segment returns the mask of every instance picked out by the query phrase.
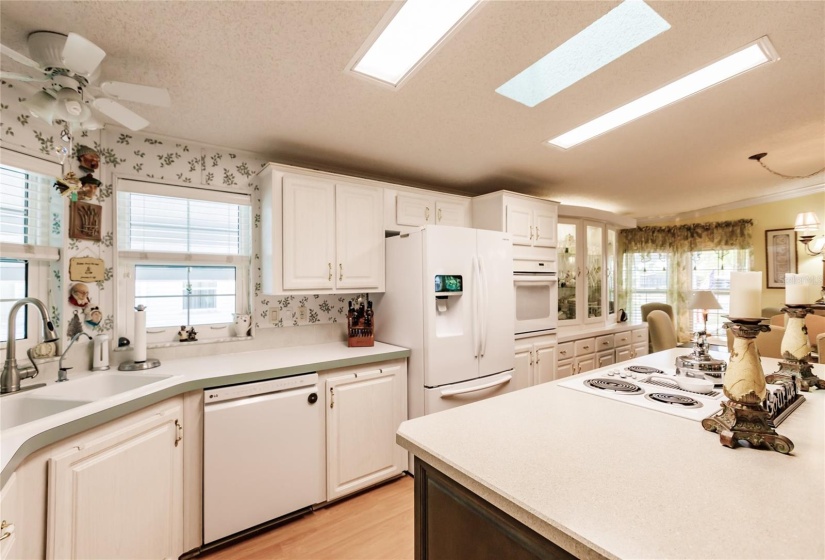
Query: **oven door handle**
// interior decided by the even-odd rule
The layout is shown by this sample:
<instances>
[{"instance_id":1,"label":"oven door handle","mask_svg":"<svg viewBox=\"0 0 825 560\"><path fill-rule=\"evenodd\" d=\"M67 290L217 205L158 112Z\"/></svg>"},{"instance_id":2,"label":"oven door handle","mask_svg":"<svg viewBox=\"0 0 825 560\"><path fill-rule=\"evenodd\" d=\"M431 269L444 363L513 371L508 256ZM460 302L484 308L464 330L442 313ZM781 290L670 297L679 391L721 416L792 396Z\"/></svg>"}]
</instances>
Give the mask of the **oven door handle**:
<instances>
[{"instance_id":1,"label":"oven door handle","mask_svg":"<svg viewBox=\"0 0 825 560\"><path fill-rule=\"evenodd\" d=\"M558 278L554 276L534 277L522 276L515 276L514 279L514 285L524 284L525 285L531 284L542 283L554 284L558 283Z\"/></svg>"},{"instance_id":2,"label":"oven door handle","mask_svg":"<svg viewBox=\"0 0 825 560\"><path fill-rule=\"evenodd\" d=\"M465 389L450 389L441 391L441 398L449 397L478 391L506 384L512 379L512 374L507 374L506 376L499 380Z\"/></svg>"}]
</instances>

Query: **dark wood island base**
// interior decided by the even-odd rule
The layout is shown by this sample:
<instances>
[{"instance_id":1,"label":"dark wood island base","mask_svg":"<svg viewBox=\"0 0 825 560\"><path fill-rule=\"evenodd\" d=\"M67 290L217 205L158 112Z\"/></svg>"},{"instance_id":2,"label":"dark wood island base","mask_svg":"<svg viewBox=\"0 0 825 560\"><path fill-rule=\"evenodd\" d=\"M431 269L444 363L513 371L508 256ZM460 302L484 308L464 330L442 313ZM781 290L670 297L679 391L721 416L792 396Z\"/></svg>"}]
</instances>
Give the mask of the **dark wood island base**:
<instances>
[{"instance_id":1,"label":"dark wood island base","mask_svg":"<svg viewBox=\"0 0 825 560\"><path fill-rule=\"evenodd\" d=\"M525 525L465 488L430 465L415 458L415 560L455 560L462 559L487 560L574 559L572 555Z\"/></svg>"}]
</instances>

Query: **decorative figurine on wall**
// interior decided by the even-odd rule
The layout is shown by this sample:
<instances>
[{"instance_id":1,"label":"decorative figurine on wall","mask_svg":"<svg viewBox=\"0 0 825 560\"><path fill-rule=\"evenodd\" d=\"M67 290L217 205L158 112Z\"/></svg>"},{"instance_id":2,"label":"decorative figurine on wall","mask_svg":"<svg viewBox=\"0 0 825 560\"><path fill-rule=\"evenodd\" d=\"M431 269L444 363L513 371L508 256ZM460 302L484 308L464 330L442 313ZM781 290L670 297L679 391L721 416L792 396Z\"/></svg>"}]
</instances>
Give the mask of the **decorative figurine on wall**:
<instances>
[{"instance_id":1,"label":"decorative figurine on wall","mask_svg":"<svg viewBox=\"0 0 825 560\"><path fill-rule=\"evenodd\" d=\"M69 303L74 306L84 308L90 303L89 292L88 286L85 283L79 282L74 284L70 288Z\"/></svg>"},{"instance_id":2,"label":"decorative figurine on wall","mask_svg":"<svg viewBox=\"0 0 825 560\"><path fill-rule=\"evenodd\" d=\"M101 241L102 207L99 205L78 201L70 203L69 230L69 237L73 239L78 239L94 241Z\"/></svg>"},{"instance_id":3,"label":"decorative figurine on wall","mask_svg":"<svg viewBox=\"0 0 825 560\"><path fill-rule=\"evenodd\" d=\"M66 335L67 339L71 339L76 335L83 332L83 329L78 310L75 310L73 316L68 325L66 331Z\"/></svg>"},{"instance_id":4,"label":"decorative figurine on wall","mask_svg":"<svg viewBox=\"0 0 825 560\"><path fill-rule=\"evenodd\" d=\"M54 184L54 186L62 196L70 196L80 190L82 186L81 180L77 177L75 173L70 171L61 179L58 179Z\"/></svg>"},{"instance_id":5,"label":"decorative figurine on wall","mask_svg":"<svg viewBox=\"0 0 825 560\"><path fill-rule=\"evenodd\" d=\"M179 342L185 342L189 340L188 336L189 336L185 325L182 325L179 332L178 333L178 338Z\"/></svg>"},{"instance_id":6,"label":"decorative figurine on wall","mask_svg":"<svg viewBox=\"0 0 825 560\"><path fill-rule=\"evenodd\" d=\"M77 193L78 200L91 200L95 197L98 188L102 183L98 179L94 178L90 173L80 178L81 186Z\"/></svg>"},{"instance_id":7,"label":"decorative figurine on wall","mask_svg":"<svg viewBox=\"0 0 825 560\"><path fill-rule=\"evenodd\" d=\"M97 306L88 306L84 311L85 323L90 326L95 327L99 325L103 318L102 313Z\"/></svg>"},{"instance_id":8,"label":"decorative figurine on wall","mask_svg":"<svg viewBox=\"0 0 825 560\"><path fill-rule=\"evenodd\" d=\"M194 328L195 327L191 327L188 332L188 341L197 341L196 337L197 333Z\"/></svg>"},{"instance_id":9,"label":"decorative figurine on wall","mask_svg":"<svg viewBox=\"0 0 825 560\"><path fill-rule=\"evenodd\" d=\"M92 148L84 145L78 145L77 152L77 160L79 163L80 170L86 173L93 173L99 168L100 162L100 157L98 152Z\"/></svg>"}]
</instances>

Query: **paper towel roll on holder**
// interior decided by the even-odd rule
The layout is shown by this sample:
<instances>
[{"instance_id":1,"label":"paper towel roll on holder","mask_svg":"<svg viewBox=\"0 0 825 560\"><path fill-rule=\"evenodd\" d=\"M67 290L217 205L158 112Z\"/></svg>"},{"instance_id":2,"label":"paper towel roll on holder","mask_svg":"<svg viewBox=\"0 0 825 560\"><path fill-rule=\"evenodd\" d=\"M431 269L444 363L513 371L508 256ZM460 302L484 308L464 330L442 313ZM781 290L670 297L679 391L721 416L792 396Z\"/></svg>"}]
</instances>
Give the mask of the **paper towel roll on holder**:
<instances>
[{"instance_id":1,"label":"paper towel roll on holder","mask_svg":"<svg viewBox=\"0 0 825 560\"><path fill-rule=\"evenodd\" d=\"M117 368L121 371L140 371L155 368L161 365L159 360L146 357L145 318L145 306L139 305L135 307L135 334L132 348L136 355L144 359L121 363Z\"/></svg>"}]
</instances>

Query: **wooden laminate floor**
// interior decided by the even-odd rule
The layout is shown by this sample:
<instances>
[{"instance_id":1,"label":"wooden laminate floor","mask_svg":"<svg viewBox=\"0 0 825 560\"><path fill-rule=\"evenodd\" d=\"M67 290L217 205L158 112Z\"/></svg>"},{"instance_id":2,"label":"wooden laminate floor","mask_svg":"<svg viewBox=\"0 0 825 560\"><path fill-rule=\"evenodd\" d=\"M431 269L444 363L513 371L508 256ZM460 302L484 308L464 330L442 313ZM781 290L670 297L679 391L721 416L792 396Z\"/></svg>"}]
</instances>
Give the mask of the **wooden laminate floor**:
<instances>
[{"instance_id":1,"label":"wooden laminate floor","mask_svg":"<svg viewBox=\"0 0 825 560\"><path fill-rule=\"evenodd\" d=\"M277 528L230 546L198 557L209 560L250 560L254 559L281 560L411 560L414 555L414 512L413 478L406 476L400 479L311 513Z\"/></svg>"}]
</instances>

